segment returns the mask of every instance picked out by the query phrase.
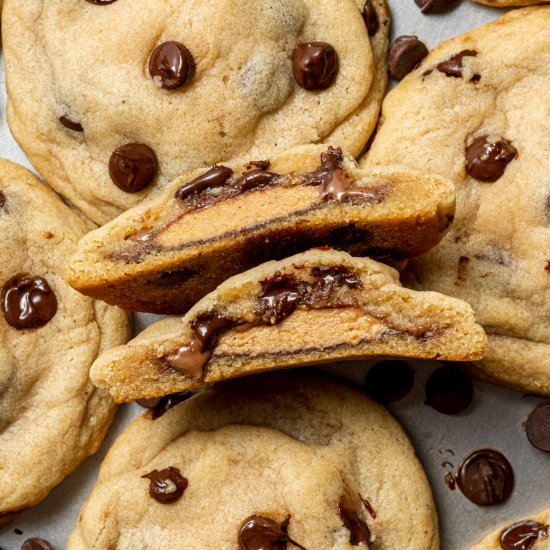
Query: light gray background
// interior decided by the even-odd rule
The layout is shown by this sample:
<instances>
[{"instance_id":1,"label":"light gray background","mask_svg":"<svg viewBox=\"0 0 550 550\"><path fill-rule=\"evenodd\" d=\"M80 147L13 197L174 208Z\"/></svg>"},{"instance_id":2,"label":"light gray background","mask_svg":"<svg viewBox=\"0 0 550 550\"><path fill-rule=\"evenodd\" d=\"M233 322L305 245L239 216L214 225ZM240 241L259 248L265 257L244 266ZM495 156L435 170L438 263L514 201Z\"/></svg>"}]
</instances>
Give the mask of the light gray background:
<instances>
[{"instance_id":1,"label":"light gray background","mask_svg":"<svg viewBox=\"0 0 550 550\"><path fill-rule=\"evenodd\" d=\"M444 416L424 405L424 383L436 364L419 364L415 366L416 374L415 389L407 398L391 407L393 413L403 424L410 435L431 481L439 512L443 550L463 550L502 523L550 506L550 456L532 448L527 440L522 426L531 410L544 400L525 396L513 391L476 383L473 405L460 416ZM0 550L18 550L26 538L39 535L54 544L57 550L63 549L82 503L93 485L102 458L116 436L130 419L143 409L134 405L122 407L110 434L99 453L86 461L80 469L54 490L45 501L0 532ZM451 492L444 483L444 475L450 469L440 466L447 459L456 467L464 456L473 449L487 446L501 449L512 463L516 477L515 489L510 500L504 505L487 508L478 507L468 501L457 491ZM393 36L415 33L432 47L442 40L456 35L498 17L501 11L476 5L466 1L448 14L423 16L412 0L389 0L393 16ZM0 155L29 166L10 134L5 121L5 92L3 68L0 68ZM334 371L361 384L368 364L340 364ZM155 317L150 315L139 315L136 327L138 331ZM15 534L15 529L23 530L23 535ZM450 448L456 456L445 453ZM393 549L398 550L424 550L420 549Z\"/></svg>"}]
</instances>

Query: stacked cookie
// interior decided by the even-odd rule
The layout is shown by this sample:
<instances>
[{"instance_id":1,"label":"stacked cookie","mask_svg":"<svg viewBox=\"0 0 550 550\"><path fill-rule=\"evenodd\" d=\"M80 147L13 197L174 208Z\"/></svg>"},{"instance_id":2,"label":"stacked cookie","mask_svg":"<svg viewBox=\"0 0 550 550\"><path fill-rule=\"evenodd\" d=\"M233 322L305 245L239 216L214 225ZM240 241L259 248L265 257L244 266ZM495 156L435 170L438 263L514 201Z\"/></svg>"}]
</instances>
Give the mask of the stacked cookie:
<instances>
[{"instance_id":1,"label":"stacked cookie","mask_svg":"<svg viewBox=\"0 0 550 550\"><path fill-rule=\"evenodd\" d=\"M13 135L50 186L71 203L69 207L26 170L0 161L0 226L3 232L0 376L0 526L36 504L86 456L96 451L113 417L116 403L135 401L150 409L127 428L111 449L67 546L73 550L108 549L185 548L438 549L437 519L430 488L405 434L381 407L353 389L315 373L258 373L356 359L407 358L460 362L479 377L550 396L548 310L550 258L546 257L550 189L546 184L550 143L550 7L525 8L433 49L385 100L376 137L370 144L387 84L389 12L384 0L171 0L72 0L68 2L5 0L2 18L9 100L6 113ZM546 515L499 531L501 549L547 539ZM124 310L177 315L154 323L130 342L128 318ZM497 467L485 455L474 466L483 501ZM450 6L451 2L416 2L427 12ZM48 542L36 540L28 548L49 548ZM513 47L517 35L525 37L521 48Z\"/></svg>"}]
</instances>

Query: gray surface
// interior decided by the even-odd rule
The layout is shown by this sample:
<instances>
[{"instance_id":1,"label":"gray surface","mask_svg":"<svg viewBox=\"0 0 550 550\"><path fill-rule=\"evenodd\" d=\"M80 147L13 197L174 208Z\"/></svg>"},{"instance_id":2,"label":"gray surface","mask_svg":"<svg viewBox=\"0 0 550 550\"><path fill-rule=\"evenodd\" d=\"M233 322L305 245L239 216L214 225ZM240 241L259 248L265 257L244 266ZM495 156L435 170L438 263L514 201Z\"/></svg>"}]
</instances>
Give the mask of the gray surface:
<instances>
[{"instance_id":1,"label":"gray surface","mask_svg":"<svg viewBox=\"0 0 550 550\"><path fill-rule=\"evenodd\" d=\"M450 417L439 414L423 404L425 380L435 365L417 364L415 389L408 397L394 406L392 410L411 436L430 478L439 510L443 550L462 550L501 523L550 506L550 476L545 474L550 465L550 456L531 448L521 427L528 414L541 400L508 390L477 383L473 405L462 415ZM31 536L41 536L52 542L58 550L63 548L75 521L79 508L93 485L101 459L111 443L123 427L140 409L136 406L127 406L122 408L108 439L99 454L89 459L79 470L53 491L45 501L0 532L0 545L3 550L19 550L22 541ZM450 492L442 480L449 469L441 466L442 461L448 460L456 466L470 450L486 446L494 447L505 453L514 467L516 483L512 497L505 505L489 508L480 508L470 503L458 491ZM423 16L411 0L390 0L393 16L394 36L415 33L432 47L442 40L468 30L497 17L500 11L465 2L453 11L443 15ZM0 155L27 165L23 154L13 141L5 123L5 95L2 70L0 70ZM340 365L332 370L361 383L367 369L366 365L356 364ZM153 316L140 315L138 321L138 328L146 325ZM25 534L17 535L14 529L21 529ZM449 448L456 454L443 453ZM423 550L419 549L393 549L398 550Z\"/></svg>"}]
</instances>

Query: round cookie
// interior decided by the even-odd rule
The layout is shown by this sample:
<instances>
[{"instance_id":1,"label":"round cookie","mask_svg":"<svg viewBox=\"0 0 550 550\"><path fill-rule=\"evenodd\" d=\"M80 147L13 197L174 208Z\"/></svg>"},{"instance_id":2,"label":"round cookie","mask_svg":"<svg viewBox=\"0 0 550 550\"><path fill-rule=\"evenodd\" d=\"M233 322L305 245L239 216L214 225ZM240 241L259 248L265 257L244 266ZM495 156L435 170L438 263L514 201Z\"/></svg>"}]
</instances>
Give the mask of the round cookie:
<instances>
[{"instance_id":1,"label":"round cookie","mask_svg":"<svg viewBox=\"0 0 550 550\"><path fill-rule=\"evenodd\" d=\"M18 513L37 504L85 458L97 450L114 415L115 405L106 392L95 388L89 379L90 366L99 354L111 347L126 342L131 333L127 315L118 309L82 296L69 287L62 275L67 259L75 249L77 242L91 227L72 212L50 191L29 172L8 161L0 160L0 281L2 289L2 307L0 321L0 526L14 519Z\"/></svg>"},{"instance_id":2,"label":"round cookie","mask_svg":"<svg viewBox=\"0 0 550 550\"><path fill-rule=\"evenodd\" d=\"M511 522L503 526L486 537L479 543L474 546L469 550L550 550L550 538L548 537L550 529L550 510L547 510L537 515L515 522Z\"/></svg>"},{"instance_id":3,"label":"round cookie","mask_svg":"<svg viewBox=\"0 0 550 550\"><path fill-rule=\"evenodd\" d=\"M484 378L535 393L550 395L550 255L547 244L550 239L550 156L550 117L547 92L550 88L550 7L535 7L511 11L496 21L439 45L384 101L381 127L371 149L362 164L370 169L397 163L443 175L455 183L457 198L456 218L448 234L437 247L423 258L411 262L407 284L417 288L434 290L466 300L474 307L477 319L489 335L489 352L473 369Z\"/></svg>"},{"instance_id":4,"label":"round cookie","mask_svg":"<svg viewBox=\"0 0 550 550\"><path fill-rule=\"evenodd\" d=\"M206 390L169 410L155 420L149 412L136 419L117 440L104 461L95 488L85 504L67 546L69 550L115 547L120 549L147 548L180 549L182 539L188 549L223 548L272 548L264 538L264 546L249 544L253 535L259 536L259 523L272 522L271 533L288 519L288 534L279 535L278 541L291 539L302 548L339 550L370 547L385 550L401 548L438 549L437 517L428 483L404 432L384 409L359 392L321 376L277 375L247 377ZM156 480L170 478L165 489Z\"/></svg>"},{"instance_id":5,"label":"round cookie","mask_svg":"<svg viewBox=\"0 0 550 550\"><path fill-rule=\"evenodd\" d=\"M236 157L265 157L299 143L335 142L356 155L360 153L376 122L386 81L385 64L389 18L384 0L373 1L379 25L371 38L357 0L180 0L172 2L116 0L112 2L9 0L4 11L4 46L9 97L7 117L13 134L35 167L57 191L66 197L97 223L104 223L186 171Z\"/></svg>"}]
</instances>

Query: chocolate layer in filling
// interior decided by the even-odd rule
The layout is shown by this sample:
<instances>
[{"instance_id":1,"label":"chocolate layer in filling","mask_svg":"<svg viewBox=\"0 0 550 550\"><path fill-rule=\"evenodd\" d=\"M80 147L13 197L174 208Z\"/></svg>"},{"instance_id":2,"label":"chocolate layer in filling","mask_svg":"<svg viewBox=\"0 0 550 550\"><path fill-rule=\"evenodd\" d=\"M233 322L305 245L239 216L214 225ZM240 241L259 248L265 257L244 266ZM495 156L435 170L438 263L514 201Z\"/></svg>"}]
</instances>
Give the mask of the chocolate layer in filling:
<instances>
[{"instance_id":1,"label":"chocolate layer in filling","mask_svg":"<svg viewBox=\"0 0 550 550\"><path fill-rule=\"evenodd\" d=\"M157 242L158 237L188 214L210 207L218 203L252 192L256 192L276 186L286 188L310 186L318 188L319 201L311 205L310 209L321 206L323 202L334 201L341 202L356 201L365 202L370 204L382 202L391 190L391 185L387 182L367 188L356 185L356 179L343 168L343 155L341 149L330 148L321 155L321 164L316 170L302 174L291 173L284 175L269 171L270 165L269 161L251 162L240 176L235 174L230 168L223 166L215 166L197 178L179 188L175 194L180 210L173 219L150 228L141 230L126 238L126 244L123 249L107 252L107 258L128 262L137 262L149 253L181 249L194 243L181 243L171 246Z\"/></svg>"}]
</instances>

